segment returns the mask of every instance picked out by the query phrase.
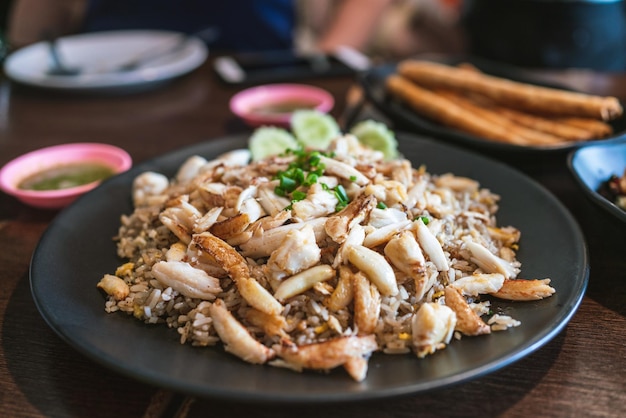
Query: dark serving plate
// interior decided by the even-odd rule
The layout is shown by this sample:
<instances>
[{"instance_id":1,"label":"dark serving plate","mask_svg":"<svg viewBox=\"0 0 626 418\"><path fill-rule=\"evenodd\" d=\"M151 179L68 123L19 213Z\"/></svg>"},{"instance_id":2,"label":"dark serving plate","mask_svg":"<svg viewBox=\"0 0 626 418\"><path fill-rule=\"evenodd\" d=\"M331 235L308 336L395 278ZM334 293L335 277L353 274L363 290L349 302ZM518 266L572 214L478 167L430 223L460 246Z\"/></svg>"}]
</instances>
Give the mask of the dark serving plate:
<instances>
[{"instance_id":1,"label":"dark serving plate","mask_svg":"<svg viewBox=\"0 0 626 418\"><path fill-rule=\"evenodd\" d=\"M609 137L598 140L573 142L561 145L548 147L534 146L524 146L499 142L475 136L440 124L418 114L400 101L390 96L385 90L385 79L396 71L397 63L389 63L374 67L360 75L359 81L363 87L366 97L373 103L375 107L402 129L443 139L464 146L482 151L490 151L497 154L505 152L554 154L567 152L596 143L611 143L626 137L626 114L610 122L613 128L614 134ZM465 63L471 64L487 74L521 82L567 90L571 90L564 87L539 81L528 77L520 68L491 61L467 56L469 57L449 57L433 58L434 61L450 65Z\"/></svg>"},{"instance_id":2,"label":"dark serving plate","mask_svg":"<svg viewBox=\"0 0 626 418\"><path fill-rule=\"evenodd\" d=\"M612 175L622 176L626 167L626 139L617 142L607 143L598 143L572 151L568 154L568 167L586 195L594 202L622 221L626 222L626 211L622 209L613 202L598 192L600 188Z\"/></svg>"},{"instance_id":3,"label":"dark serving plate","mask_svg":"<svg viewBox=\"0 0 626 418\"><path fill-rule=\"evenodd\" d=\"M112 237L117 233L121 215L132 212L130 193L133 178L149 169L172 177L185 159L195 154L211 159L224 152L247 146L247 138L240 136L217 139L180 150L142 164L105 182L59 213L43 235L33 255L30 272L32 295L39 311L48 324L64 341L89 358L120 373L151 384L198 396L253 402L325 402L358 401L417 393L457 384L498 370L534 352L558 334L574 314L582 299L588 282L589 269L587 248L580 228L568 211L550 192L523 174L503 164L474 153L414 135L398 134L401 152L417 166L424 164L431 173L451 172L476 179L484 186L501 195L499 221L501 225L515 225L523 232L518 256L523 265L521 277L532 278L550 277L557 294L544 300L523 303L493 302L493 310L511 315L522 322L519 327L485 336L454 341L446 349L420 360L414 355L386 355L375 353L370 360L368 376L362 383L355 382L340 368L329 373L307 372L299 373L269 366L249 364L227 353L220 347L198 348L180 344L177 332L162 325L147 325L123 313L107 314L104 309L104 298L95 286L103 274L113 272L123 261L118 258Z\"/></svg>"}]
</instances>

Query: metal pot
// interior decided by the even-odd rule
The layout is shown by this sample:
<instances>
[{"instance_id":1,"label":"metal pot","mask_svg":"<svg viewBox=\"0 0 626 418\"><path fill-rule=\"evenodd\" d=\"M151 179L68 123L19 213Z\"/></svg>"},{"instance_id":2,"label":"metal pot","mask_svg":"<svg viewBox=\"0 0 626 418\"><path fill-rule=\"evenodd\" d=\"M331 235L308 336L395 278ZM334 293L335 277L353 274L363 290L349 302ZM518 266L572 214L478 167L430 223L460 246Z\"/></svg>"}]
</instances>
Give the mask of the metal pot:
<instances>
[{"instance_id":1,"label":"metal pot","mask_svg":"<svg viewBox=\"0 0 626 418\"><path fill-rule=\"evenodd\" d=\"M520 66L551 68L567 68L572 67L611 71L626 71L626 16L624 0L466 0L462 15L462 25L466 33L469 52L475 55Z\"/></svg>"}]
</instances>

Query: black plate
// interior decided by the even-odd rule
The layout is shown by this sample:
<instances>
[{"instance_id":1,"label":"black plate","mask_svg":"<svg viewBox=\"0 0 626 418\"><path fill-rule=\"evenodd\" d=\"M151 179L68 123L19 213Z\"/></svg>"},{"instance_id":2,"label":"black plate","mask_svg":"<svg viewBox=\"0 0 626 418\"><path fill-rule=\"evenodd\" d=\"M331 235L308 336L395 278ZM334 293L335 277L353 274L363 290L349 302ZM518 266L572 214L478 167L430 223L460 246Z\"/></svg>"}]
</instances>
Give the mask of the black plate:
<instances>
[{"instance_id":1,"label":"black plate","mask_svg":"<svg viewBox=\"0 0 626 418\"><path fill-rule=\"evenodd\" d=\"M568 167L585 194L594 202L622 221L626 223L626 210L622 209L613 202L598 192L600 188L612 175L622 176L626 167L626 139L619 142L609 144L599 143L573 151L568 155Z\"/></svg>"},{"instance_id":2,"label":"black plate","mask_svg":"<svg viewBox=\"0 0 626 418\"><path fill-rule=\"evenodd\" d=\"M562 153L598 142L605 143L615 142L626 136L626 114L610 122L615 134L611 136L597 141L579 141L551 147L525 146L494 141L479 137L445 126L421 116L398 100L390 96L386 91L384 83L386 78L396 71L396 64L392 63L375 67L361 74L359 79L367 98L374 104L376 108L398 125L402 129L439 138L471 148L499 153L503 152L538 153ZM538 81L524 75L521 69L511 66L473 57L445 57L432 60L450 65L462 63L472 64L486 74L526 83L569 90L565 87Z\"/></svg>"},{"instance_id":3,"label":"black plate","mask_svg":"<svg viewBox=\"0 0 626 418\"><path fill-rule=\"evenodd\" d=\"M519 256L523 264L523 278L550 277L557 293L547 300L524 303L496 303L496 307L522 321L521 327L487 336L454 341L447 349L421 360L412 355L395 356L376 354L371 358L368 378L362 383L353 382L344 370L339 369L327 374L312 372L299 373L269 366L248 364L223 351L221 347L199 348L179 344L177 332L164 326L148 326L123 313L107 314L104 310L104 299L95 286L103 274L113 272L120 263L112 237L117 233L120 215L131 212L130 194L132 179L142 171L153 170L171 176L187 157L195 154L210 158L229 150L246 146L246 137L230 137L199 144L145 163L107 181L60 213L41 238L32 260L30 278L33 297L39 310L52 329L68 343L86 356L116 371L152 384L200 396L263 402L326 402L373 399L426 391L473 379L504 367L536 350L555 336L571 318L582 299L588 280L588 257L583 235L570 214L551 193L519 172L482 156L412 135L398 134L401 152L416 165L425 164L431 173L452 172L479 180L485 186L502 196L500 219L501 225L515 225L523 231Z\"/></svg>"}]
</instances>

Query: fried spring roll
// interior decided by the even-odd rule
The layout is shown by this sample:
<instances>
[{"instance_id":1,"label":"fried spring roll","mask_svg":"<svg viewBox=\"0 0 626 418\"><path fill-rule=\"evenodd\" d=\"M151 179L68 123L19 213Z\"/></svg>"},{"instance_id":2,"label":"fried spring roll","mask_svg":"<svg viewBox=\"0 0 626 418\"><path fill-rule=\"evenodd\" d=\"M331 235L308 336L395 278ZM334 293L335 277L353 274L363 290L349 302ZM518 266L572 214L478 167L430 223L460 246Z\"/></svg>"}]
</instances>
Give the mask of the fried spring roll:
<instances>
[{"instance_id":1,"label":"fried spring roll","mask_svg":"<svg viewBox=\"0 0 626 418\"><path fill-rule=\"evenodd\" d=\"M391 95L398 98L419 113L437 122L456 129L489 139L521 145L527 145L528 141L521 137L510 132L504 127L492 123L461 107L449 100L428 90L420 87L406 78L393 74L386 79L386 87Z\"/></svg>"},{"instance_id":2,"label":"fried spring roll","mask_svg":"<svg viewBox=\"0 0 626 418\"><path fill-rule=\"evenodd\" d=\"M527 144L544 146L557 145L566 142L566 139L555 135L530 128L510 118L499 109L484 107L467 98L462 96L455 92L436 90L437 93L476 115L480 116L494 124L504 127L511 133L519 136L525 139Z\"/></svg>"},{"instance_id":3,"label":"fried spring roll","mask_svg":"<svg viewBox=\"0 0 626 418\"><path fill-rule=\"evenodd\" d=\"M558 118L557 120L562 123L572 126L578 127L592 132L594 138L602 138L611 135L613 132L613 127L607 123L599 120L588 118L575 118Z\"/></svg>"},{"instance_id":4,"label":"fried spring roll","mask_svg":"<svg viewBox=\"0 0 626 418\"><path fill-rule=\"evenodd\" d=\"M527 110L536 113L556 114L581 117L589 117L604 120L613 120L622 114L623 110L619 100L614 97L605 97L573 92L523 83L483 74L477 71L471 71L442 64L416 60L405 60L398 65L398 73L403 76L427 88L450 89L467 93L473 92L486 96L504 106Z\"/></svg>"},{"instance_id":5,"label":"fried spring roll","mask_svg":"<svg viewBox=\"0 0 626 418\"><path fill-rule=\"evenodd\" d=\"M519 124L538 131L553 135L572 141L584 141L597 138L592 131L575 126L559 122L558 120L545 118L515 110L500 107L495 110L509 119Z\"/></svg>"}]
</instances>

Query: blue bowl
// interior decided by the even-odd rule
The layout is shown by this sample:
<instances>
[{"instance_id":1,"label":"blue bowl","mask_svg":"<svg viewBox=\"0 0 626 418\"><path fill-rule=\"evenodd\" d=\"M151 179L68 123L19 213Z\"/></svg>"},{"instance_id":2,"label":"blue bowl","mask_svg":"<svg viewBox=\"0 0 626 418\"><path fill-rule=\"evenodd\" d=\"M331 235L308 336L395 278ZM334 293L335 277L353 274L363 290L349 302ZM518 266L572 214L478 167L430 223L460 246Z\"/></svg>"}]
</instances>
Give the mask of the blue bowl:
<instances>
[{"instance_id":1,"label":"blue bowl","mask_svg":"<svg viewBox=\"0 0 626 418\"><path fill-rule=\"evenodd\" d=\"M590 199L608 211L622 221L626 222L626 211L621 208L598 192L599 188L613 175L622 176L626 167L626 137L622 140L617 142L605 143L599 143L583 147L572 151L568 156L568 166L574 177Z\"/></svg>"}]
</instances>

